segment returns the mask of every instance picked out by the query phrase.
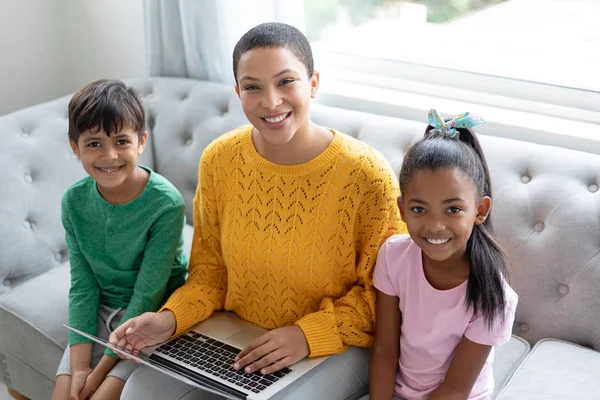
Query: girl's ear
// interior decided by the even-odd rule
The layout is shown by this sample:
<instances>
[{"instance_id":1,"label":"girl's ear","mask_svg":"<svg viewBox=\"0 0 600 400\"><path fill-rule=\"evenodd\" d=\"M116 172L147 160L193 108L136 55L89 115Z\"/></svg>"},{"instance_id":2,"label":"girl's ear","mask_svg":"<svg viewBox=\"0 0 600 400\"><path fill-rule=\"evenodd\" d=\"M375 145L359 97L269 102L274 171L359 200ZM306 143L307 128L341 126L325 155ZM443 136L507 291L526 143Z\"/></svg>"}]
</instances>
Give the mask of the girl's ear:
<instances>
[{"instance_id":1,"label":"girl's ear","mask_svg":"<svg viewBox=\"0 0 600 400\"><path fill-rule=\"evenodd\" d=\"M490 197L488 196L483 196L481 199L477 208L477 214L475 220L475 225L479 225L483 223L487 218L491 210L492 201Z\"/></svg>"},{"instance_id":2,"label":"girl's ear","mask_svg":"<svg viewBox=\"0 0 600 400\"><path fill-rule=\"evenodd\" d=\"M399 208L401 216L401 219L405 222L406 222L405 217L405 212L403 204L403 198L401 194L397 199L397 204Z\"/></svg>"}]
</instances>

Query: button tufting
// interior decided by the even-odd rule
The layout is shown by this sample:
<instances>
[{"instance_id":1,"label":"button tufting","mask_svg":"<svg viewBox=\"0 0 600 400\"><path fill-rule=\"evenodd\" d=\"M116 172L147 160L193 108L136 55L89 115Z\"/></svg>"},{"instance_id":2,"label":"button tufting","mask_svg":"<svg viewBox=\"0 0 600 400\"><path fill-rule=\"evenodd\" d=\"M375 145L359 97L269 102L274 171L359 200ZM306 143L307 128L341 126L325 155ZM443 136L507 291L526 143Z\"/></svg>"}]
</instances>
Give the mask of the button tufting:
<instances>
[{"instance_id":1,"label":"button tufting","mask_svg":"<svg viewBox=\"0 0 600 400\"><path fill-rule=\"evenodd\" d=\"M526 323L522 323L520 326L520 328L521 332L525 333L529 331L529 325Z\"/></svg>"},{"instance_id":2,"label":"button tufting","mask_svg":"<svg viewBox=\"0 0 600 400\"><path fill-rule=\"evenodd\" d=\"M148 129L150 131L152 131L154 129L155 125L155 116L152 114L148 113L147 117L146 118Z\"/></svg>"},{"instance_id":3,"label":"button tufting","mask_svg":"<svg viewBox=\"0 0 600 400\"><path fill-rule=\"evenodd\" d=\"M588 186L588 190L593 193L594 193L598 191L599 187L597 184L592 184Z\"/></svg>"},{"instance_id":4,"label":"button tufting","mask_svg":"<svg viewBox=\"0 0 600 400\"><path fill-rule=\"evenodd\" d=\"M531 181L531 177L530 177L527 175L523 175L521 178L521 182L524 183L529 183Z\"/></svg>"},{"instance_id":5,"label":"button tufting","mask_svg":"<svg viewBox=\"0 0 600 400\"><path fill-rule=\"evenodd\" d=\"M23 138L28 138L32 135L28 132L24 131L22 131L20 135Z\"/></svg>"},{"instance_id":6,"label":"button tufting","mask_svg":"<svg viewBox=\"0 0 600 400\"><path fill-rule=\"evenodd\" d=\"M24 177L24 179L25 183L30 184L33 182L33 179L31 175L30 174L26 174Z\"/></svg>"},{"instance_id":7,"label":"button tufting","mask_svg":"<svg viewBox=\"0 0 600 400\"><path fill-rule=\"evenodd\" d=\"M534 230L537 232L542 232L544 230L545 226L543 223L539 222L534 225Z\"/></svg>"},{"instance_id":8,"label":"button tufting","mask_svg":"<svg viewBox=\"0 0 600 400\"><path fill-rule=\"evenodd\" d=\"M192 138L188 138L185 142L185 145L189 147L190 146L193 144L193 140Z\"/></svg>"},{"instance_id":9,"label":"button tufting","mask_svg":"<svg viewBox=\"0 0 600 400\"><path fill-rule=\"evenodd\" d=\"M12 282L10 279L6 278L7 279L4 279L2 283L3 285L3 286L7 287L11 286Z\"/></svg>"},{"instance_id":10,"label":"button tufting","mask_svg":"<svg viewBox=\"0 0 600 400\"><path fill-rule=\"evenodd\" d=\"M563 295L564 295L568 294L569 290L569 287L567 285L563 284L561 284L558 289L559 293Z\"/></svg>"},{"instance_id":11,"label":"button tufting","mask_svg":"<svg viewBox=\"0 0 600 400\"><path fill-rule=\"evenodd\" d=\"M60 252L56 252L54 255L55 262L56 261L60 263L62 260L62 256Z\"/></svg>"},{"instance_id":12,"label":"button tufting","mask_svg":"<svg viewBox=\"0 0 600 400\"><path fill-rule=\"evenodd\" d=\"M32 229L33 225L30 220L25 220L23 224L23 227L26 229Z\"/></svg>"},{"instance_id":13,"label":"button tufting","mask_svg":"<svg viewBox=\"0 0 600 400\"><path fill-rule=\"evenodd\" d=\"M113 235L113 231L112 230L108 230L107 232L108 236L112 236Z\"/></svg>"}]
</instances>

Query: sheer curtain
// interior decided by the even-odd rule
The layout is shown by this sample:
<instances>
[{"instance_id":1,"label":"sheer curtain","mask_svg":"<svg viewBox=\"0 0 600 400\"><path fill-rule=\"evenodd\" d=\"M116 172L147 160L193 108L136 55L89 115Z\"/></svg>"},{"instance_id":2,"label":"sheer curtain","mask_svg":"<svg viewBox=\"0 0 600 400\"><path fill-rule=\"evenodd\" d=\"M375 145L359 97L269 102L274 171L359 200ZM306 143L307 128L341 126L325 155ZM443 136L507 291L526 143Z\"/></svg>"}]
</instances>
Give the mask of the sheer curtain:
<instances>
[{"instance_id":1,"label":"sheer curtain","mask_svg":"<svg viewBox=\"0 0 600 400\"><path fill-rule=\"evenodd\" d=\"M144 6L147 53L149 58L150 76L168 76L185 77L233 84L232 61L232 52L236 42L248 29L263 22L276 21L291 24L305 32L303 1L263 0L145 0Z\"/></svg>"}]
</instances>

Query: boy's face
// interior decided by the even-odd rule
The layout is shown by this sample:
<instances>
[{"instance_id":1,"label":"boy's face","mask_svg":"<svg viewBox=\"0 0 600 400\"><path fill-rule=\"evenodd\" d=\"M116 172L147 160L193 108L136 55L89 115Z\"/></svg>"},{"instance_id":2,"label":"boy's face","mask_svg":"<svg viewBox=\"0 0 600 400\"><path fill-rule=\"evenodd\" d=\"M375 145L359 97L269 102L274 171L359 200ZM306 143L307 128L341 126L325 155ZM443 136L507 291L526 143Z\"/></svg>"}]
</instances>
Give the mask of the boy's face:
<instances>
[{"instance_id":1,"label":"boy's face","mask_svg":"<svg viewBox=\"0 0 600 400\"><path fill-rule=\"evenodd\" d=\"M138 158L142 154L146 144L147 131L139 141L137 132L128 127L119 132L108 136L102 129L92 134L89 130L79 135L78 142L69 141L74 152L81 160L84 169L97 183L99 189L114 191L124 187L130 181L137 167Z\"/></svg>"},{"instance_id":2,"label":"boy's face","mask_svg":"<svg viewBox=\"0 0 600 400\"><path fill-rule=\"evenodd\" d=\"M319 77L316 71L309 80L304 64L290 51L284 48L276 47L274 48L255 48L243 54L238 64L237 74L238 80L236 88L244 112L249 121L269 144L279 146L287 144L301 128L308 127L310 102L315 95L318 88Z\"/></svg>"}]
</instances>

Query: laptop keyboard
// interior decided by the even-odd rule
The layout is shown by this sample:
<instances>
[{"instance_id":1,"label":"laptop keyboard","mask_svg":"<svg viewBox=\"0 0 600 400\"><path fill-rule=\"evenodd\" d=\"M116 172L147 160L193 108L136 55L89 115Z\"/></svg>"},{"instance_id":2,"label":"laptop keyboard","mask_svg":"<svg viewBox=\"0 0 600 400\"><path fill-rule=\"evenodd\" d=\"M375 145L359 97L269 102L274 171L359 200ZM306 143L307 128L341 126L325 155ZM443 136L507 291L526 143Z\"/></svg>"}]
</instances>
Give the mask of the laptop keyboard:
<instances>
[{"instance_id":1,"label":"laptop keyboard","mask_svg":"<svg viewBox=\"0 0 600 400\"><path fill-rule=\"evenodd\" d=\"M284 368L271 374L263 375L258 371L248 374L241 370L235 371L232 366L235 357L241 350L220 341L194 331L190 331L175 339L158 347L157 351L179 361L238 386L255 393L259 393L291 372L290 368Z\"/></svg>"}]
</instances>

